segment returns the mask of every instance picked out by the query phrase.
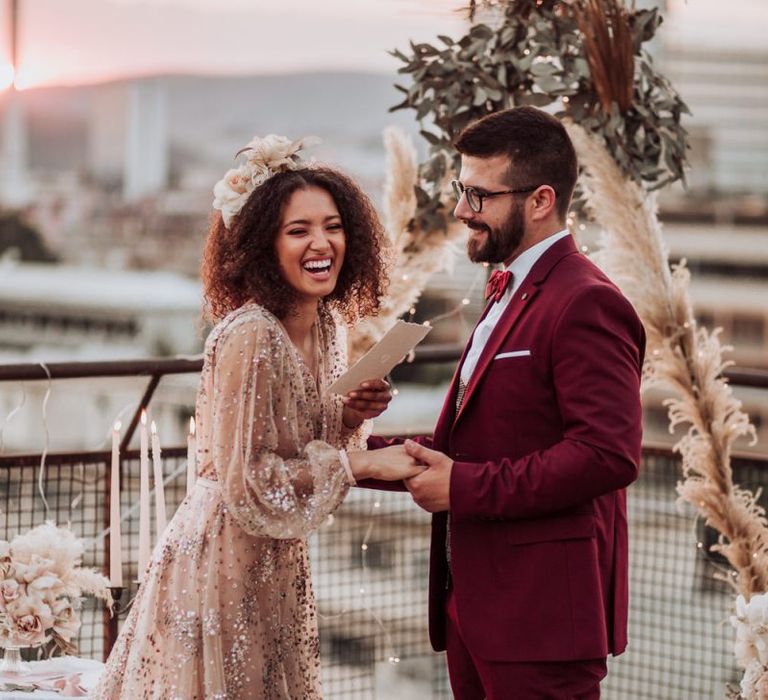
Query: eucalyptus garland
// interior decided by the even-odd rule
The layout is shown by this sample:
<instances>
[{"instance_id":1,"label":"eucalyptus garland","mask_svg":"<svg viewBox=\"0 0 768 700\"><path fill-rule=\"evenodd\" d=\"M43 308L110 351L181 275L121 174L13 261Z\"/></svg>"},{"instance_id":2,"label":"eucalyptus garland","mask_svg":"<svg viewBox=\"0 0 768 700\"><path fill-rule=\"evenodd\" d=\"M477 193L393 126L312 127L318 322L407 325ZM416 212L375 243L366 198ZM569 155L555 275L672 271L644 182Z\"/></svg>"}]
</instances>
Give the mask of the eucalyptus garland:
<instances>
[{"instance_id":1,"label":"eucalyptus garland","mask_svg":"<svg viewBox=\"0 0 768 700\"><path fill-rule=\"evenodd\" d=\"M413 225L427 229L446 228L449 211L441 201L447 168L458 168L459 158L450 145L461 130L480 117L509 107L526 104L553 109L557 117L567 117L602 140L623 173L649 191L683 179L688 136L680 117L689 110L666 78L655 69L650 53L643 47L654 35L662 19L657 9L625 9L620 0L506 0L480 3L473 1L465 8L470 22L469 32L457 40L441 35L434 44L411 42L409 54L396 50L391 53L404 64L398 72L411 78L410 86L395 85L406 97L390 110L413 109L429 148L428 159L421 164L416 189L417 209ZM478 21L478 5L485 7L493 19L492 25ZM621 86L611 86L626 73L626 95L632 99L621 99ZM574 210L581 210L581 198L575 198ZM629 58L628 70L620 71Z\"/></svg>"}]
</instances>

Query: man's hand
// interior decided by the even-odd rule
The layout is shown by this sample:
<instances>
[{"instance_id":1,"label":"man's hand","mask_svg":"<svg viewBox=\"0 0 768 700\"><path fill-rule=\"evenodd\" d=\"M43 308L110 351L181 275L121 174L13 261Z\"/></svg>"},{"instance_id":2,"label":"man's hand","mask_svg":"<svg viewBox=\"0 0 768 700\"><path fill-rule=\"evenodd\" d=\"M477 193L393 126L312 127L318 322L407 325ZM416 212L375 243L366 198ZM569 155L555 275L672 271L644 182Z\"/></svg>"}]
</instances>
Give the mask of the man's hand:
<instances>
[{"instance_id":1,"label":"man's hand","mask_svg":"<svg viewBox=\"0 0 768 700\"><path fill-rule=\"evenodd\" d=\"M392 398L390 386L385 380L368 380L360 384L356 389L351 391L344 397L343 422L350 429L358 426L366 419L375 418L385 411Z\"/></svg>"},{"instance_id":2,"label":"man's hand","mask_svg":"<svg viewBox=\"0 0 768 700\"><path fill-rule=\"evenodd\" d=\"M429 512L435 513L449 510L450 504L449 497L451 472L454 462L446 455L438 451L432 450L407 439L404 444L406 453L428 467L423 473L406 480L405 484L417 505Z\"/></svg>"}]
</instances>

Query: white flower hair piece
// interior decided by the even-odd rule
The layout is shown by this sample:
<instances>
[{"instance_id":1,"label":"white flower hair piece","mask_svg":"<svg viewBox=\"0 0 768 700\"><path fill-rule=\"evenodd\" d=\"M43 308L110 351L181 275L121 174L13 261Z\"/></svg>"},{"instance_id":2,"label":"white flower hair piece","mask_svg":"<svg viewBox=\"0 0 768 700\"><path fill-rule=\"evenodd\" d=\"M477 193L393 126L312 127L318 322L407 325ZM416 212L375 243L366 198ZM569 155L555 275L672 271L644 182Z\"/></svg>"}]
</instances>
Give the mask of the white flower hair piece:
<instances>
[{"instance_id":1,"label":"white flower hair piece","mask_svg":"<svg viewBox=\"0 0 768 700\"><path fill-rule=\"evenodd\" d=\"M234 218L240 211L255 188L277 173L296 170L312 164L303 160L298 154L301 150L318 144L321 140L314 136L309 136L293 141L278 135L271 134L264 137L254 137L247 145L236 154L235 159L244 153L247 159L237 167L229 170L215 185L213 191L214 195L213 208L221 211L224 225L229 230Z\"/></svg>"}]
</instances>

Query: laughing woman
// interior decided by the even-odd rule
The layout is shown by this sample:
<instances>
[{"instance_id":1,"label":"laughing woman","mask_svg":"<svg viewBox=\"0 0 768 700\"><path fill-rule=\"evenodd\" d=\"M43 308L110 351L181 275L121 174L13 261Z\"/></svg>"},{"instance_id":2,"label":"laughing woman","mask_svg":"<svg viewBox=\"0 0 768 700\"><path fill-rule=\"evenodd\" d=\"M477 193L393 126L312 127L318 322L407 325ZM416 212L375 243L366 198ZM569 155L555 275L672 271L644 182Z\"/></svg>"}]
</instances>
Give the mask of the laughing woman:
<instances>
[{"instance_id":1,"label":"laughing woman","mask_svg":"<svg viewBox=\"0 0 768 700\"><path fill-rule=\"evenodd\" d=\"M296 155L302 144L271 136L253 140L245 150L247 161L224 177L215 187L215 215L206 246L202 272L209 316L217 323L207 339L197 401L199 479L159 541L131 611L109 659L95 697L113 700L320 699L319 646L306 539L342 501L357 478L402 479L421 471L399 446L365 453L363 421L384 411L391 395L385 382L374 382L342 400L326 389L346 369L345 324L377 310L383 284L381 255L382 228L368 199L350 179L332 169L307 165Z\"/></svg>"}]
</instances>

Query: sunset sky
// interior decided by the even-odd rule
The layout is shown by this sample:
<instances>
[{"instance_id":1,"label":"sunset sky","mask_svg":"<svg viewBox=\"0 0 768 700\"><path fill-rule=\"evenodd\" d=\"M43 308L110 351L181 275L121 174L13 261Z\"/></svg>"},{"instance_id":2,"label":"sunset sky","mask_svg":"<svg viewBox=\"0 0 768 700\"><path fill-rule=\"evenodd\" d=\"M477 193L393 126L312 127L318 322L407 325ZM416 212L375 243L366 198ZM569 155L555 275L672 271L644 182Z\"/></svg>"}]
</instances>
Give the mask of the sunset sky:
<instances>
[{"instance_id":1,"label":"sunset sky","mask_svg":"<svg viewBox=\"0 0 768 700\"><path fill-rule=\"evenodd\" d=\"M410 39L431 41L438 33L459 36L465 23L454 10L466 3L459 0L20 0L21 12L18 84L22 87L50 84L73 84L101 81L121 76L161 72L202 73L266 73L315 70L353 70L393 72L399 64L386 51L396 47L406 47ZM764 28L768 23L768 0L669 0L664 32L680 41L702 42L724 48L759 47L763 39ZM9 33L8 0L0 0L0 85L8 75Z\"/></svg>"}]
</instances>

